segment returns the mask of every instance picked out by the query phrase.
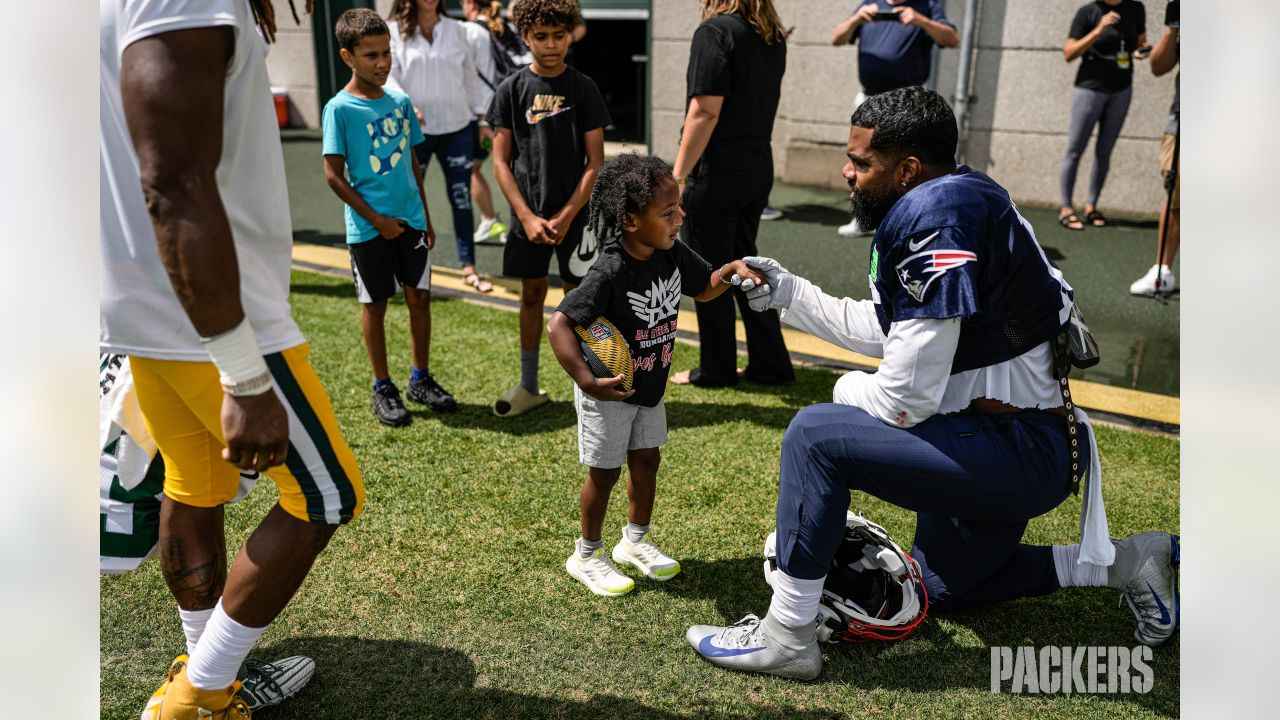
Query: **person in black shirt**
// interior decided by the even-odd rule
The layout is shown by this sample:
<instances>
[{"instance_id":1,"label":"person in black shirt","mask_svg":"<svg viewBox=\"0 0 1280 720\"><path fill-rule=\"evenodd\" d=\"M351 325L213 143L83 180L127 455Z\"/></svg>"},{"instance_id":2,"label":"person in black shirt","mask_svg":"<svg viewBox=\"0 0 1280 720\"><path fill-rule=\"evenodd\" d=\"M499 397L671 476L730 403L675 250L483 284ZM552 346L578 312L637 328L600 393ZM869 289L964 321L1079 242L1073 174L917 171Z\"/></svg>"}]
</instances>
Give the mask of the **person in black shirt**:
<instances>
[{"instance_id":1,"label":"person in black shirt","mask_svg":"<svg viewBox=\"0 0 1280 720\"><path fill-rule=\"evenodd\" d=\"M693 35L687 80L688 108L674 170L676 181L684 186L683 203L690 215L682 236L689 246L715 264L756 253L756 238L762 209L766 206L773 180L771 137L786 60L785 32L770 0L702 0L702 22ZM697 369L671 377L673 382L718 388L738 383L734 300L725 297L697 306L701 360ZM749 349L745 379L769 385L793 381L794 373L776 312L753 313L739 294L738 303Z\"/></svg>"},{"instance_id":2,"label":"person in black shirt","mask_svg":"<svg viewBox=\"0 0 1280 720\"><path fill-rule=\"evenodd\" d=\"M740 259L726 264L713 274L711 265L677 238L685 216L680 204L680 191L668 166L656 157L627 153L611 159L601 170L590 204L590 232L605 241L604 252L577 288L568 292L547 325L548 337L556 357L577 386L575 390L581 462L590 468L580 494L581 533L573 553L566 562L566 570L598 595L615 596L629 592L635 584L619 571L603 550L602 530L610 492L625 460L630 474L628 524L611 554L613 561L632 565L652 579L665 581L679 573L680 564L660 551L648 536L661 445L666 443L665 409L662 402L668 371L674 358L678 308L682 293L704 303L721 295L727 288L747 278L758 284L764 280ZM580 353L574 325L586 327L602 315L614 325L627 341L634 369L633 389L623 392L617 388L623 377L595 378Z\"/></svg>"},{"instance_id":3,"label":"person in black shirt","mask_svg":"<svg viewBox=\"0 0 1280 720\"><path fill-rule=\"evenodd\" d=\"M575 0L522 0L513 5L510 17L533 54L533 64L510 75L496 90L486 121L494 128L494 175L515 216L504 249L503 274L521 279L520 329L521 380L494 403L493 412L500 417L514 417L547 403L548 395L539 388L537 373L543 305L547 291L549 262L554 253L558 258L560 277L566 291L578 284L600 253L595 237L583 236L587 218L580 212L587 203L604 158L603 129L610 121L602 96L592 80L564 62L570 38L581 17Z\"/></svg>"},{"instance_id":4,"label":"person in black shirt","mask_svg":"<svg viewBox=\"0 0 1280 720\"><path fill-rule=\"evenodd\" d=\"M1145 7L1135 0L1096 0L1078 9L1062 52L1067 62L1082 58L1075 82L1066 150L1059 176L1061 205L1059 223L1070 230L1083 230L1085 222L1097 226L1107 225L1106 219L1097 209L1099 196L1109 170L1110 156L1124 123L1132 94L1132 62L1147 57ZM1083 223L1074 212L1072 197L1080 158L1095 126L1099 128Z\"/></svg>"}]
</instances>

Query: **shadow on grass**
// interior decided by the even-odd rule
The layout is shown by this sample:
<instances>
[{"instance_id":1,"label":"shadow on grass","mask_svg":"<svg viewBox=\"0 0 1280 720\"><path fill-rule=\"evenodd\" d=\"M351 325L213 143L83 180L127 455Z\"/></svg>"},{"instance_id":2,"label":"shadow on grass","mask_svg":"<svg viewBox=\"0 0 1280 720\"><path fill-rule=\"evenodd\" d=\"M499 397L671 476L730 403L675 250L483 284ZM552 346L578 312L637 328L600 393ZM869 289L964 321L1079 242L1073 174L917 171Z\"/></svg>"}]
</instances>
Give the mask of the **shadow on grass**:
<instances>
[{"instance_id":1,"label":"shadow on grass","mask_svg":"<svg viewBox=\"0 0 1280 720\"><path fill-rule=\"evenodd\" d=\"M1133 638L1134 619L1127 607L1116 608L1117 591L1097 588L1072 588L1048 595L951 613L933 612L917 634L900 643L824 646L825 672L816 683L833 683L869 689L897 688L914 692L967 689L990 692L991 647L1043 646L1074 647L1123 645L1136 648ZM690 623L725 624L735 622L748 612L764 616L772 595L762 576L761 559L752 557L712 561L682 560L682 577L660 585L646 583L644 590L715 601L717 617L690 618ZM1134 704L1174 718L1179 714L1179 642L1176 638L1170 646L1153 649L1154 688L1147 694L1099 694L1096 699Z\"/></svg>"},{"instance_id":2,"label":"shadow on grass","mask_svg":"<svg viewBox=\"0 0 1280 720\"><path fill-rule=\"evenodd\" d=\"M814 224L832 226L840 226L849 222L850 216L848 210L826 205L803 203L781 207L785 214L783 219L789 222Z\"/></svg>"},{"instance_id":3,"label":"shadow on grass","mask_svg":"<svg viewBox=\"0 0 1280 720\"><path fill-rule=\"evenodd\" d=\"M269 711L272 719L303 718L310 720L321 718L498 718L525 717L588 718L600 717L669 720L688 717L652 708L629 698L598 695L585 702L546 697L476 686L478 671L472 659L458 650L408 641L371 639L356 637L318 637L290 639L260 649L256 654L271 658L303 653L317 660L316 674L310 684L295 698ZM751 709L750 718L795 718L813 720L832 718L831 713L772 707ZM699 716L713 720L726 720L742 716L703 711Z\"/></svg>"},{"instance_id":4,"label":"shadow on grass","mask_svg":"<svg viewBox=\"0 0 1280 720\"><path fill-rule=\"evenodd\" d=\"M293 241L332 247L341 247L345 248L347 244L345 235L325 232L312 229L293 230Z\"/></svg>"}]
</instances>

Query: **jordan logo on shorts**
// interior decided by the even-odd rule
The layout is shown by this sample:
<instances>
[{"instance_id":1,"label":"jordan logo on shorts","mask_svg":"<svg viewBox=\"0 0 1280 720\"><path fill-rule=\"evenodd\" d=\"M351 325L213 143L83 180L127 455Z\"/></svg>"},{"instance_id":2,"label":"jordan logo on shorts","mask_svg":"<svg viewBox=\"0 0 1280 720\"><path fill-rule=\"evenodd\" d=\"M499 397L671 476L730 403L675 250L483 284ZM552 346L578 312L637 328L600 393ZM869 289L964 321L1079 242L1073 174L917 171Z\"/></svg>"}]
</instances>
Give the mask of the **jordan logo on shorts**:
<instances>
[{"instance_id":1,"label":"jordan logo on shorts","mask_svg":"<svg viewBox=\"0 0 1280 720\"><path fill-rule=\"evenodd\" d=\"M428 249L427 245L425 241L425 233L420 233L418 242L412 249L416 250L420 248L425 250Z\"/></svg>"}]
</instances>

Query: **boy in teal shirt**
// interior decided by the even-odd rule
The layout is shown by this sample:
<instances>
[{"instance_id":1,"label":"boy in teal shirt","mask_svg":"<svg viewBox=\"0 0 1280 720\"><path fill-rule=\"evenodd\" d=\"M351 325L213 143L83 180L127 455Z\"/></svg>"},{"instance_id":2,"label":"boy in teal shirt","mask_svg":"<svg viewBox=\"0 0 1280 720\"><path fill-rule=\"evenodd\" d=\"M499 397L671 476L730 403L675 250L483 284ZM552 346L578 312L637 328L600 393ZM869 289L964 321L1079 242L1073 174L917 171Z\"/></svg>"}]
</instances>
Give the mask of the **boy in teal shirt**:
<instances>
[{"instance_id":1,"label":"boy in teal shirt","mask_svg":"<svg viewBox=\"0 0 1280 720\"><path fill-rule=\"evenodd\" d=\"M424 140L407 95L383 88L391 68L390 33L384 21L372 10L362 8L345 11L335 26L342 59L352 68L352 78L326 106L323 115L323 151L327 183L344 203L348 245L358 297L362 305L362 332L374 376L372 402L374 413L385 426L405 426L411 419L388 372L384 321L387 301L403 285L410 318L413 364L407 398L441 412L456 411L456 400L427 372L431 326L429 250L434 247L435 235L412 147Z\"/></svg>"}]
</instances>

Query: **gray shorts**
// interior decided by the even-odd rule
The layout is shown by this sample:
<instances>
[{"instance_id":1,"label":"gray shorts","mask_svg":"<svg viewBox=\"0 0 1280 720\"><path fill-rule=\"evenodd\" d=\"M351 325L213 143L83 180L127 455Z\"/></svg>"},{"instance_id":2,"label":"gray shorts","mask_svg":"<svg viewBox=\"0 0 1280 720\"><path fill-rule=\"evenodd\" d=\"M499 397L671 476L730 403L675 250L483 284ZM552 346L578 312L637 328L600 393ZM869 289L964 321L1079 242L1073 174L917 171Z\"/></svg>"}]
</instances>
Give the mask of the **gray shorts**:
<instances>
[{"instance_id":1,"label":"gray shorts","mask_svg":"<svg viewBox=\"0 0 1280 720\"><path fill-rule=\"evenodd\" d=\"M625 463L627 451L659 447L667 442L665 407L662 401L652 408L615 401L599 401L584 393L575 385L575 407L578 418L578 437L581 463L590 467L605 469L620 468Z\"/></svg>"}]
</instances>

